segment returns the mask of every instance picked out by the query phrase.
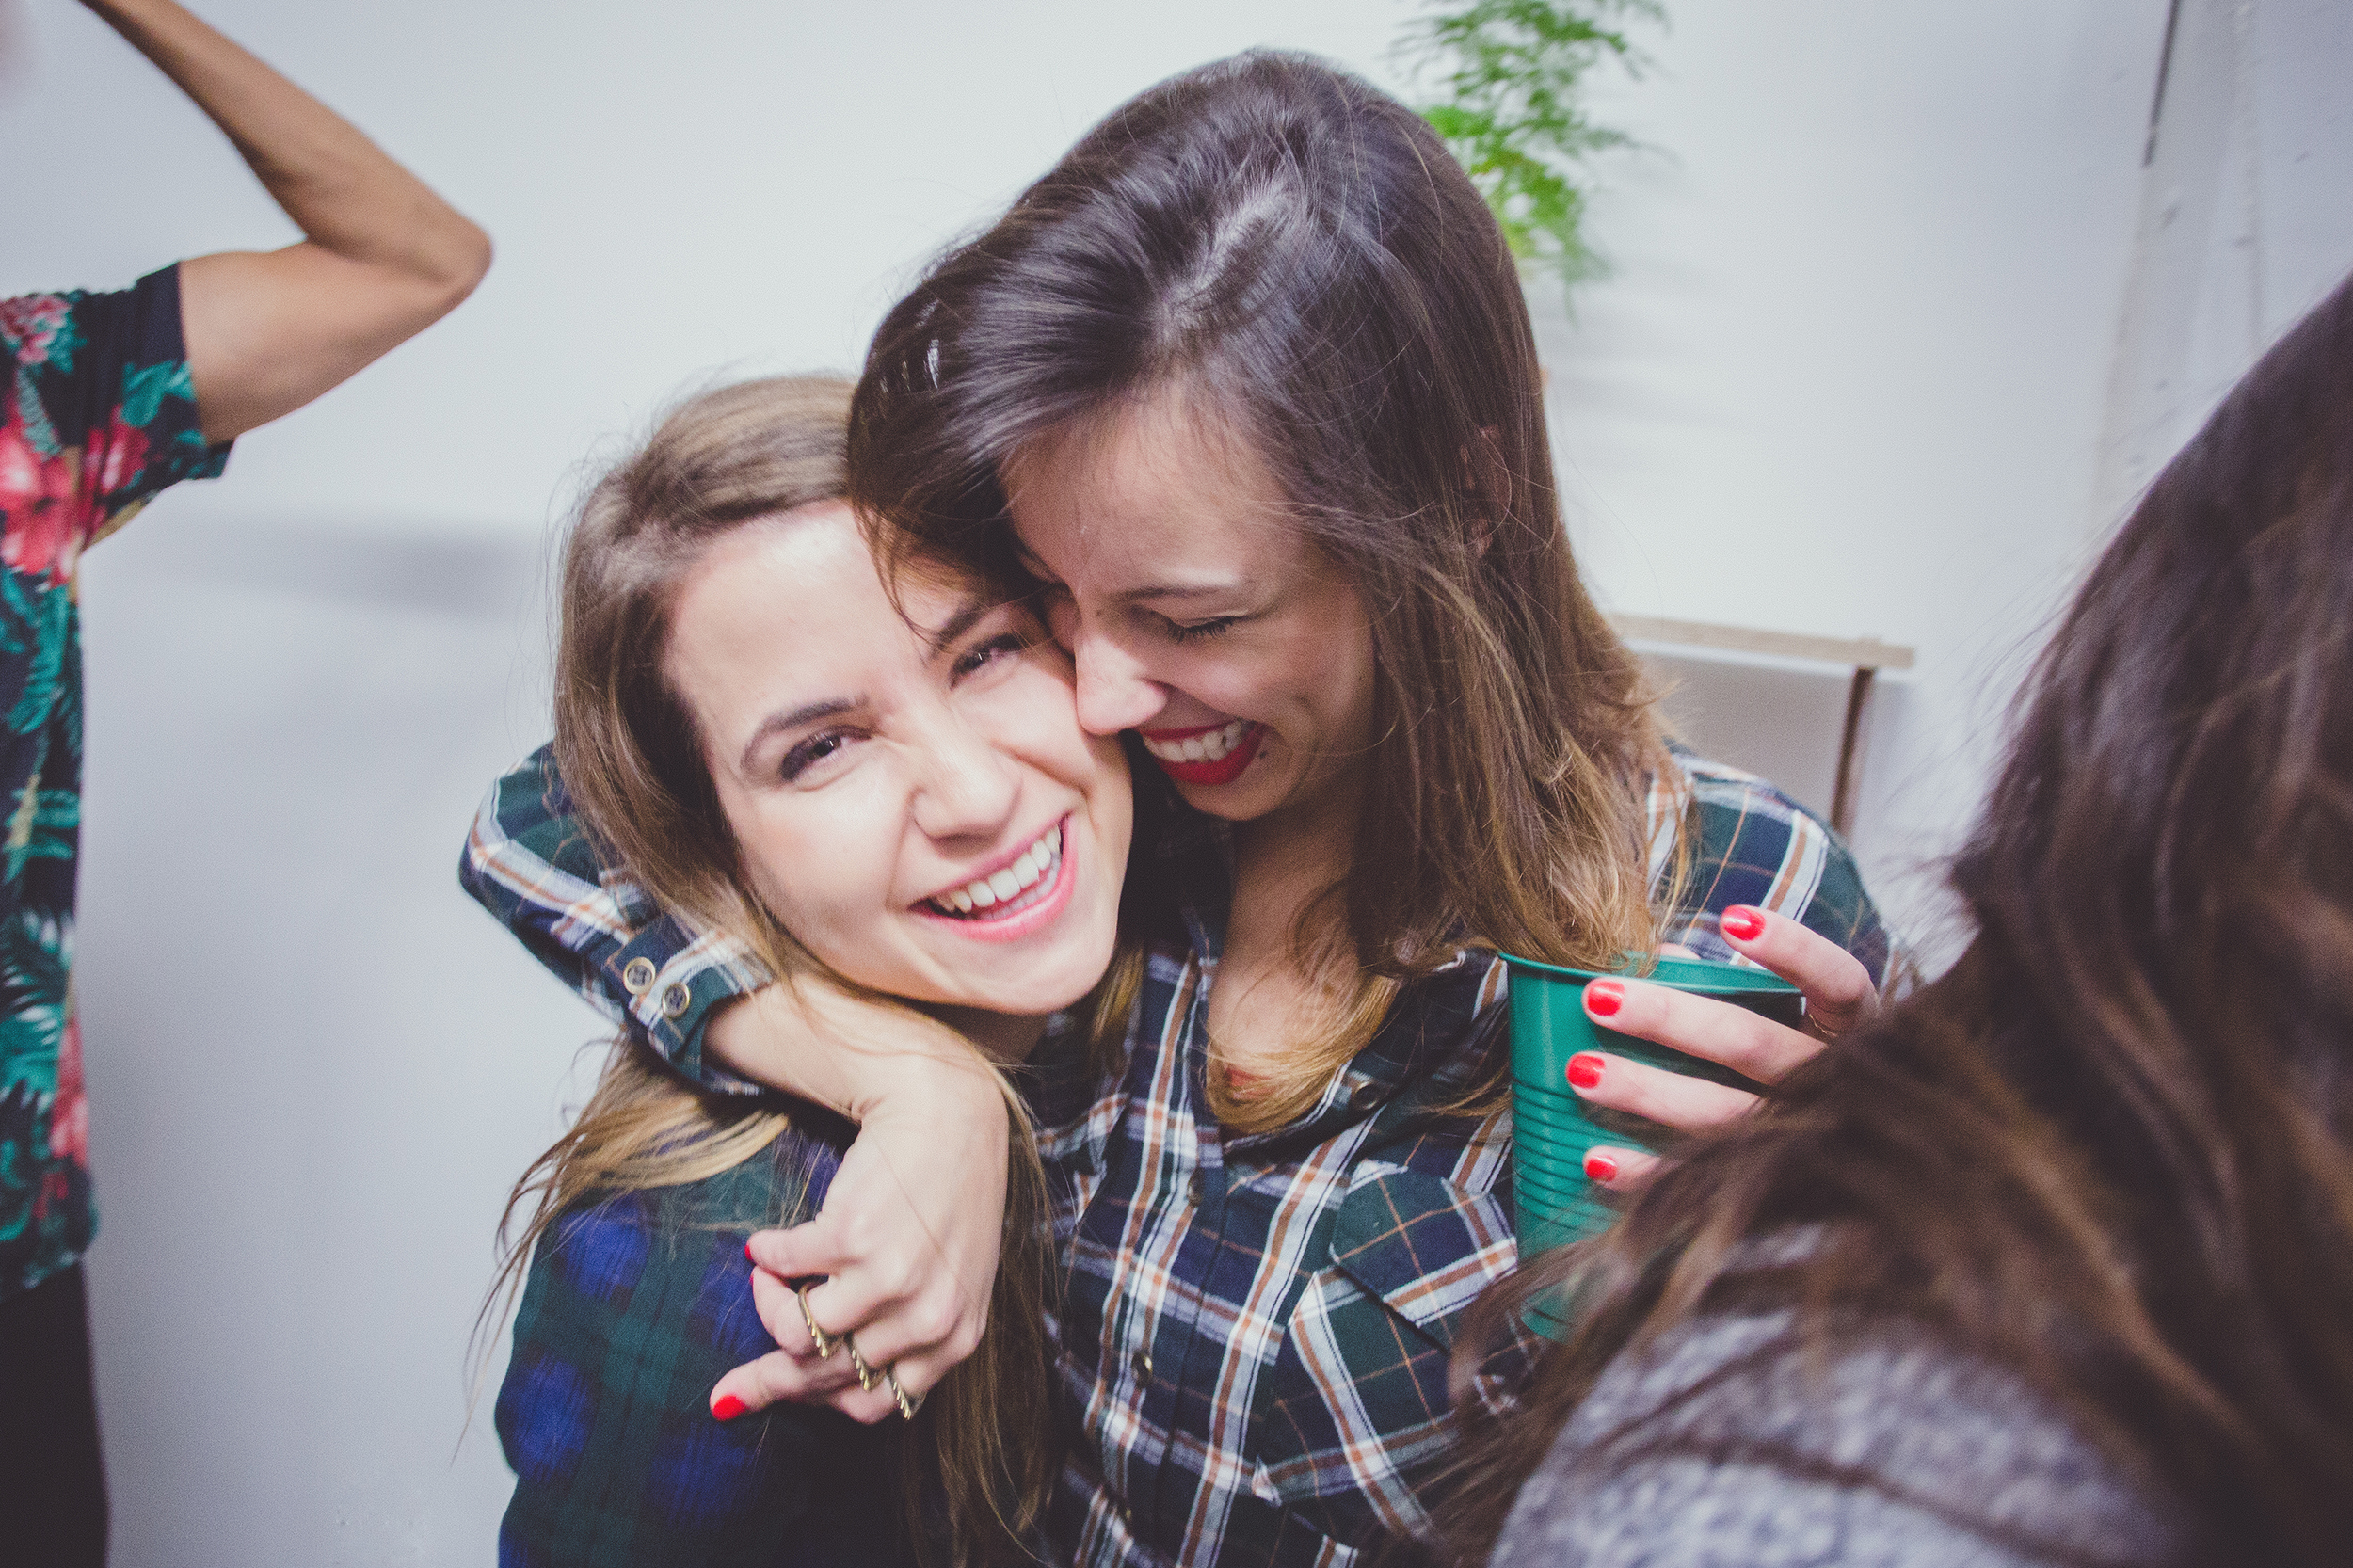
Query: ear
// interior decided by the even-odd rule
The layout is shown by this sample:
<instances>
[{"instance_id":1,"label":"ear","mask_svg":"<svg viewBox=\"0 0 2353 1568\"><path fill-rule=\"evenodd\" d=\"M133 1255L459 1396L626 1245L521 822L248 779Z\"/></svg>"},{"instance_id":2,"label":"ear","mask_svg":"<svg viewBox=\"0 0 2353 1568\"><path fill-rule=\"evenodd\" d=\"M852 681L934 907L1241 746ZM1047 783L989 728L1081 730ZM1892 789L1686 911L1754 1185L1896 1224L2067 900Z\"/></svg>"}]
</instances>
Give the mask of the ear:
<instances>
[{"instance_id":1,"label":"ear","mask_svg":"<svg viewBox=\"0 0 2353 1568\"><path fill-rule=\"evenodd\" d=\"M1492 543L1499 520L1510 515L1513 499L1513 480L1501 448L1497 426L1481 426L1473 442L1462 449L1465 490L1478 500L1473 544L1476 553L1483 557Z\"/></svg>"}]
</instances>

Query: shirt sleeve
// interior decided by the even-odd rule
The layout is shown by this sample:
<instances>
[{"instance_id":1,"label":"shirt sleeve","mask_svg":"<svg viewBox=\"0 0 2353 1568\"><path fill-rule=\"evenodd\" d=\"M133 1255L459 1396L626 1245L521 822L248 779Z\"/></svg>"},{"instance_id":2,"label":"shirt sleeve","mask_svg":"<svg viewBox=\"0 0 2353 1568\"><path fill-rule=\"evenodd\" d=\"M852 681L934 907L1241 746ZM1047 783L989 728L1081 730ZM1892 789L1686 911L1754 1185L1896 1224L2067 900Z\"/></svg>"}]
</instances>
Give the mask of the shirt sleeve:
<instances>
[{"instance_id":1,"label":"shirt sleeve","mask_svg":"<svg viewBox=\"0 0 2353 1568\"><path fill-rule=\"evenodd\" d=\"M538 960L591 1004L648 1044L688 1077L712 1089L748 1094L760 1087L705 1059L703 1043L709 1022L723 1005L769 983L765 968L730 937L695 930L659 908L617 870L603 863L595 842L574 813L550 746L543 746L494 784L476 817L459 865L459 884Z\"/></svg>"},{"instance_id":2,"label":"shirt sleeve","mask_svg":"<svg viewBox=\"0 0 2353 1568\"><path fill-rule=\"evenodd\" d=\"M13 398L23 437L32 454L51 466L43 487L74 520L73 549L85 546L128 521L153 495L184 479L216 477L225 466L232 443L209 444L203 440L183 337L178 267L176 263L119 292L37 296L8 300L0 310L0 331L15 362Z\"/></svg>"},{"instance_id":3,"label":"shirt sleeve","mask_svg":"<svg viewBox=\"0 0 2353 1568\"><path fill-rule=\"evenodd\" d=\"M1659 925L1661 940L1682 942L1707 960L1748 963L1721 935L1721 912L1742 904L1776 912L1797 920L1851 952L1883 989L1904 968L1850 851L1829 826L1779 789L1760 777L1678 751L1673 755L1682 777L1655 792L1654 816L1667 816L1676 824L1672 844L1658 835L1653 884L1663 896Z\"/></svg>"}]
</instances>

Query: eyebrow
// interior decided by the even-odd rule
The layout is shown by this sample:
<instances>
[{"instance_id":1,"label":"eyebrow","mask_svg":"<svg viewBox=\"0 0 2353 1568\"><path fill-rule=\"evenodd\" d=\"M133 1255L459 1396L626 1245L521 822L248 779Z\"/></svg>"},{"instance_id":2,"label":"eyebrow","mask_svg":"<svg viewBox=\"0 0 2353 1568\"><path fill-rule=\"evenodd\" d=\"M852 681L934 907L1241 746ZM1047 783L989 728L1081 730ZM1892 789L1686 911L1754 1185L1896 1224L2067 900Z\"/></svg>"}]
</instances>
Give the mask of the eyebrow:
<instances>
[{"instance_id":1,"label":"eyebrow","mask_svg":"<svg viewBox=\"0 0 2353 1568\"><path fill-rule=\"evenodd\" d=\"M1130 601L1163 599L1188 600L1229 596L1241 592L1241 584L1193 585L1154 584L1125 591L1118 597Z\"/></svg>"},{"instance_id":2,"label":"eyebrow","mask_svg":"<svg viewBox=\"0 0 2353 1568\"><path fill-rule=\"evenodd\" d=\"M1241 592L1241 584L1214 584L1194 585L1151 584L1123 591L1116 597L1130 602L1160 599L1194 600ZM1016 562L1022 569L1040 582L1051 584L1058 581L1039 561L1025 549L1016 548Z\"/></svg>"},{"instance_id":3,"label":"eyebrow","mask_svg":"<svg viewBox=\"0 0 2353 1568\"><path fill-rule=\"evenodd\" d=\"M862 705L864 698L833 698L803 705L792 710L774 712L762 720L747 742L739 759L739 774L747 776L753 772L752 760L760 745L776 732L792 730L855 709Z\"/></svg>"},{"instance_id":4,"label":"eyebrow","mask_svg":"<svg viewBox=\"0 0 2353 1568\"><path fill-rule=\"evenodd\" d=\"M959 640L980 620L1000 605L974 599L968 600L936 631L921 633L926 644L936 655Z\"/></svg>"}]
</instances>

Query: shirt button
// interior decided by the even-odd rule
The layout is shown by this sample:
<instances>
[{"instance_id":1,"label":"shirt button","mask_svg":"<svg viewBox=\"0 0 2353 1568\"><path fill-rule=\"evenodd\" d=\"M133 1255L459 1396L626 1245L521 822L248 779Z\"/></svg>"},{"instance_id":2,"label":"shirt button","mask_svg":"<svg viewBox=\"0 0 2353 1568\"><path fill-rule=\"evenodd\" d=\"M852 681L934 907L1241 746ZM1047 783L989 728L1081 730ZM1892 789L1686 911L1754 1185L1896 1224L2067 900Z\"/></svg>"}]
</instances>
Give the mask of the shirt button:
<instances>
[{"instance_id":1,"label":"shirt button","mask_svg":"<svg viewBox=\"0 0 2353 1568\"><path fill-rule=\"evenodd\" d=\"M1368 1082L1360 1085L1351 1093L1349 1103L1352 1109L1359 1112L1370 1112L1380 1104L1383 1096L1383 1089L1376 1083Z\"/></svg>"},{"instance_id":2,"label":"shirt button","mask_svg":"<svg viewBox=\"0 0 2353 1568\"><path fill-rule=\"evenodd\" d=\"M663 1013L666 1018L675 1019L680 1016L687 1011L691 1001L691 994L684 984L674 983L665 989L663 999Z\"/></svg>"},{"instance_id":3,"label":"shirt button","mask_svg":"<svg viewBox=\"0 0 2353 1568\"><path fill-rule=\"evenodd\" d=\"M1154 1375L1154 1364L1147 1350L1140 1349L1134 1352L1132 1359L1133 1366L1141 1377L1147 1382L1151 1381Z\"/></svg>"},{"instance_id":4,"label":"shirt button","mask_svg":"<svg viewBox=\"0 0 2353 1568\"><path fill-rule=\"evenodd\" d=\"M641 996L653 985L657 973L656 967L649 959L641 956L631 959L624 967L621 977L624 985L632 996Z\"/></svg>"}]
</instances>

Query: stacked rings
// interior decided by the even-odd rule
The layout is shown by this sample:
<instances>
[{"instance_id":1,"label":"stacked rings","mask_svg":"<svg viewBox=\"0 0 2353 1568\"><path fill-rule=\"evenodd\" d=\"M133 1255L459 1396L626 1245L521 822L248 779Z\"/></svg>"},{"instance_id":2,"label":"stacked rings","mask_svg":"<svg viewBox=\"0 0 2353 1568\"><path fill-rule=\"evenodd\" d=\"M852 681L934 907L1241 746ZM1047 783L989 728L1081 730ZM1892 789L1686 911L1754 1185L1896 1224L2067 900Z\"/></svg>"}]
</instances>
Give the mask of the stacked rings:
<instances>
[{"instance_id":1,"label":"stacked rings","mask_svg":"<svg viewBox=\"0 0 2353 1568\"><path fill-rule=\"evenodd\" d=\"M808 1287L803 1285L795 1292L811 1343L820 1359L829 1359L837 1343L846 1351L861 1391L871 1391L878 1381L888 1387L904 1420L912 1421L923 1403L922 1396L909 1396L896 1378L893 1368L887 1366L878 1375L855 1346L854 1336L846 1333L837 1340L819 1326L808 1300Z\"/></svg>"}]
</instances>

